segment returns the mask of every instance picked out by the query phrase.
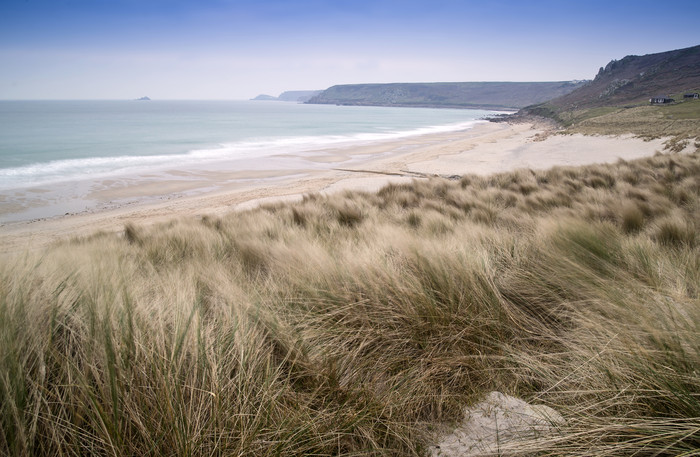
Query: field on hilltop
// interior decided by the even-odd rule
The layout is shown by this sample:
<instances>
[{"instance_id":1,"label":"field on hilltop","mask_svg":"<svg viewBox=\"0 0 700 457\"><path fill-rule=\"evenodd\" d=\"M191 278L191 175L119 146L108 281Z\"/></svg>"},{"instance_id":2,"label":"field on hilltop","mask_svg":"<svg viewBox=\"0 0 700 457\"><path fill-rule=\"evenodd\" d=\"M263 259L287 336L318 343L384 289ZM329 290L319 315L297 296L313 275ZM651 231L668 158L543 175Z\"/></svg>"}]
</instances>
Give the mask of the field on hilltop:
<instances>
[{"instance_id":1,"label":"field on hilltop","mask_svg":"<svg viewBox=\"0 0 700 457\"><path fill-rule=\"evenodd\" d=\"M438 425L458 421L462 408L497 390L554 407L567 421L551 436L500 449L501 455L698 455L700 418L700 154L685 155L667 154L628 162L538 171L522 170L485 177L467 175L458 180L432 179L385 187L377 193L348 192L330 196L308 195L299 203L273 204L223 217L185 218L152 227L129 225L119 234L102 233L57 244L41 252L18 253L0 260L0 455L235 455L248 456L345 455L425 455Z\"/></svg>"}]
</instances>

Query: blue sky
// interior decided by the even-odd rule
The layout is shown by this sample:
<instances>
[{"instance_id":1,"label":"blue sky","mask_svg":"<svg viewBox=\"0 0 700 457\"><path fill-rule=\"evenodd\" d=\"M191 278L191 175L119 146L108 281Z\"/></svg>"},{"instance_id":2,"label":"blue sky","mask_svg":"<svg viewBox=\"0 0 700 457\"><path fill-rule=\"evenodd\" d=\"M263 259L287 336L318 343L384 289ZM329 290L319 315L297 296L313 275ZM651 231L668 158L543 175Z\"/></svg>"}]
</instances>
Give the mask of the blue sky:
<instances>
[{"instance_id":1,"label":"blue sky","mask_svg":"<svg viewBox=\"0 0 700 457\"><path fill-rule=\"evenodd\" d=\"M159 99L248 99L260 93L276 95L285 90L322 89L335 84L375 82L462 81L548 81L592 78L600 66L629 54L648 54L700 44L700 1L603 1L495 0L491 1L417 0L303 0L297 1L187 0L1 0L0 5L0 99L129 99L145 95Z\"/></svg>"}]
</instances>

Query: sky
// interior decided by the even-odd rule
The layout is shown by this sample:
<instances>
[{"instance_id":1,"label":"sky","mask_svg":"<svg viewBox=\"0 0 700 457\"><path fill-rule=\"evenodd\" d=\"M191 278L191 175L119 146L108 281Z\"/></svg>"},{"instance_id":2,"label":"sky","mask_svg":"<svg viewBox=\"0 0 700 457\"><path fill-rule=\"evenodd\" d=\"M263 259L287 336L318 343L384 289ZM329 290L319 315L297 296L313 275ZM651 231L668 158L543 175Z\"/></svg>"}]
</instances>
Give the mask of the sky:
<instances>
[{"instance_id":1,"label":"sky","mask_svg":"<svg viewBox=\"0 0 700 457\"><path fill-rule=\"evenodd\" d=\"M276 96L287 90L317 90L337 84L405 82L472 81L555 81L593 78L602 65L630 54L640 55L700 45L700 0L621 0L487 0L298 0L0 0L0 99L132 99L147 95L153 99L248 99L262 93Z\"/></svg>"}]
</instances>

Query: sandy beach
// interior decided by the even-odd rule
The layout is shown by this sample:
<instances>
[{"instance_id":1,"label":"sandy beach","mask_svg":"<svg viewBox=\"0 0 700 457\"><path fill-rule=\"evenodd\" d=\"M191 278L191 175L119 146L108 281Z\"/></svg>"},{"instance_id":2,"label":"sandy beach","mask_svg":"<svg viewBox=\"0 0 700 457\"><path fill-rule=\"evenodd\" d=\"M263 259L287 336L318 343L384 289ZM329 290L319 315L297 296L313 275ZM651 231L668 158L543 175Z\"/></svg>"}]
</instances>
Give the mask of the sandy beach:
<instances>
[{"instance_id":1,"label":"sandy beach","mask_svg":"<svg viewBox=\"0 0 700 457\"><path fill-rule=\"evenodd\" d=\"M483 122L468 130L419 136L367 144L358 147L323 150L304 158L324 165L319 168L280 169L273 166L235 172L170 170L163 176L142 176L94 183L86 193L88 199L98 203L90 210L54 217L0 224L0 252L40 248L48 243L68 237L84 236L97 231L121 231L126 223L147 224L163 222L176 217L201 217L205 215L221 215L231 211L248 209L267 202L300 199L305 194L317 192L328 193L350 190L376 191L387 183L423 179L431 175L451 176L473 173L482 175L522 168L542 169L560 165L578 165L626 160L652 155L663 150L664 139L646 141L630 136L592 136L556 134L539 125ZM13 204L31 208L32 199L46 198L42 189L30 189L16 202L4 201L5 207L12 209Z\"/></svg>"}]
</instances>

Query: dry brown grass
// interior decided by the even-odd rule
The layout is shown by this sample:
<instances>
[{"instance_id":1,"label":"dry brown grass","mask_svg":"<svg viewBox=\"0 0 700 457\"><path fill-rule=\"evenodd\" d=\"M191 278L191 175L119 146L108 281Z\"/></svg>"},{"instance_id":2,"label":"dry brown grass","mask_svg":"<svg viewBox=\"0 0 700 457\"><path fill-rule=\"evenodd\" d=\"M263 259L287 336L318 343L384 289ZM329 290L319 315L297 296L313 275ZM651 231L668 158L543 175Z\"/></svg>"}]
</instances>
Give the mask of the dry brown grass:
<instances>
[{"instance_id":1,"label":"dry brown grass","mask_svg":"<svg viewBox=\"0 0 700 457\"><path fill-rule=\"evenodd\" d=\"M220 218L184 219L156 227L127 226L121 236L103 234L62 243L45 252L5 259L0 268L0 425L0 454L19 455L422 455L434 423L457 419L464 405L495 389L547 403L564 413L569 423L559 436L507 452L549 455L694 455L700 445L700 337L700 248L696 234L700 223L700 156L694 155L666 155L610 165L506 173L488 177L466 176L458 182L434 179L386 187L376 194L309 195L297 204L277 204Z\"/></svg>"}]
</instances>

